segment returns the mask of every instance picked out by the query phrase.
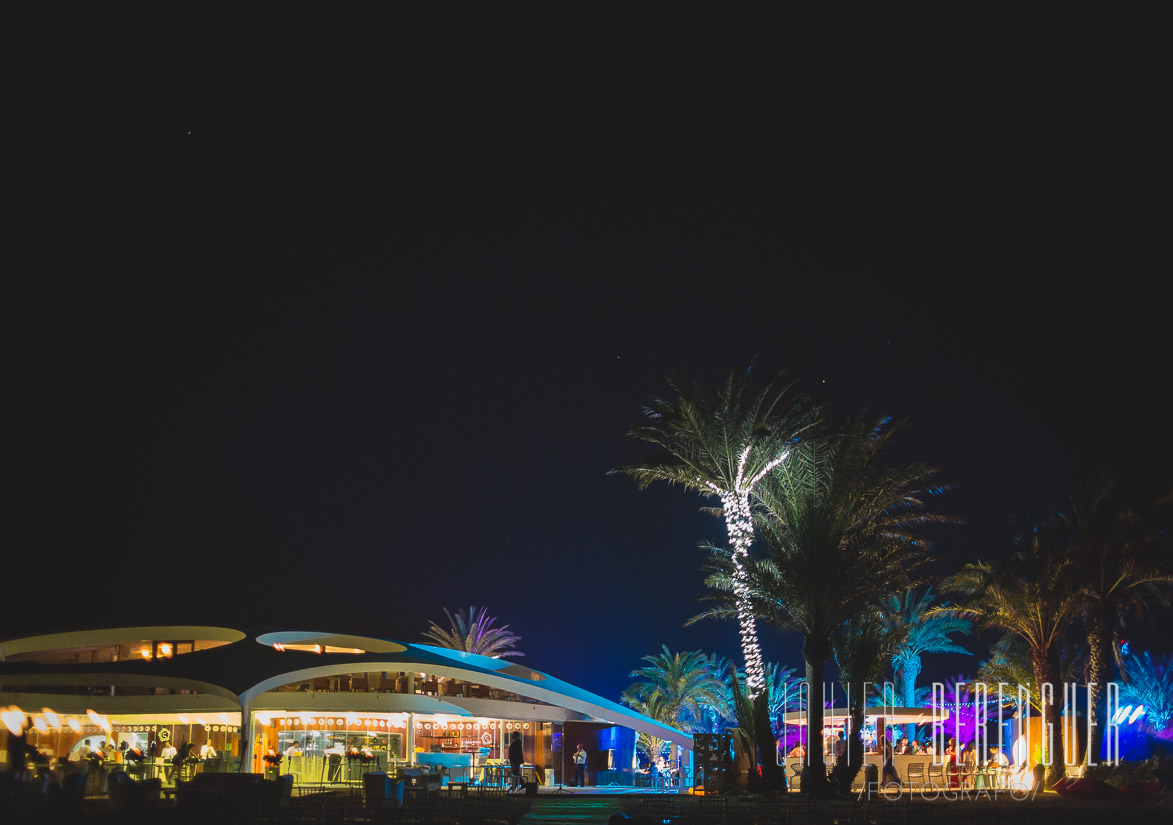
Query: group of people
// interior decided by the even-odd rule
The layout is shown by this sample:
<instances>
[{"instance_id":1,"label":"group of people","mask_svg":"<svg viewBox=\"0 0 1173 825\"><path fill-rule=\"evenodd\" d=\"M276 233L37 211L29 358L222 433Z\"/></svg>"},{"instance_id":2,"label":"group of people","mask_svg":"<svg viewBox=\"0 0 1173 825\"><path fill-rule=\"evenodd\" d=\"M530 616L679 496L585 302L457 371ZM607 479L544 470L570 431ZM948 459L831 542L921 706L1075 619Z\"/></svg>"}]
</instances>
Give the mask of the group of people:
<instances>
[{"instance_id":1,"label":"group of people","mask_svg":"<svg viewBox=\"0 0 1173 825\"><path fill-rule=\"evenodd\" d=\"M933 749L931 739L927 737L922 742L916 739L903 738L898 741L895 747L895 753L899 755L933 755Z\"/></svg>"},{"instance_id":2,"label":"group of people","mask_svg":"<svg viewBox=\"0 0 1173 825\"><path fill-rule=\"evenodd\" d=\"M949 737L946 742L942 754L946 763L955 769L947 772L950 786L956 787L960 784L961 772L957 768L959 761L973 772L988 772L1009 767L1010 763L1005 753L995 745L989 746L987 757L978 764L975 748L958 747L954 737ZM883 756L881 784L900 783L901 779L896 769L894 755L917 755L934 756L931 739L926 737L923 742L913 739L902 738L894 745L885 737L882 741ZM837 759L845 754L847 745L845 734L841 731L826 749L828 757L832 752ZM800 739L787 753L788 758L805 759L807 753L805 745Z\"/></svg>"}]
</instances>

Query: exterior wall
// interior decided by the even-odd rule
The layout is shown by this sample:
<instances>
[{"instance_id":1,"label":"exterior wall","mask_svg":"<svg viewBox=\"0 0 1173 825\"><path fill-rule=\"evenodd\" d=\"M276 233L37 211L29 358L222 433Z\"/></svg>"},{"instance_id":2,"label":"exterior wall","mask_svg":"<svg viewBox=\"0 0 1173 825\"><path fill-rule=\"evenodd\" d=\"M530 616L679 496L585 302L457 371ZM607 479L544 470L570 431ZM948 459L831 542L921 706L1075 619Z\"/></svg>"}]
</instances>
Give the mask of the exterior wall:
<instances>
[{"instance_id":1,"label":"exterior wall","mask_svg":"<svg viewBox=\"0 0 1173 825\"><path fill-rule=\"evenodd\" d=\"M405 746L409 759L419 748L445 748L428 740L426 724L435 724L438 715L455 725L493 721L521 727L526 761L543 769L558 769L551 748L554 731L564 725L570 728L564 740L571 751L578 740L572 725L584 725L582 740L590 754L590 773L605 769L606 756L598 745L597 730L613 725L648 732L690 749L691 738L610 701L516 663L427 646L328 634L284 633L285 642L263 643L236 630L194 627L112 629L17 639L0 644L0 683L0 704L28 709L42 707L83 720L89 710L118 720L127 716L232 714L238 719L243 709L246 733L233 744L225 737L224 746L240 759L244 770L261 765L260 758L278 742L256 719L297 712L326 720L357 713L363 720L398 714L413 715ZM110 662L102 664L58 661L50 665L21 663L33 656L63 654L107 645ZM155 662L160 640L169 640L168 662ZM59 757L69 752L63 731L52 755ZM218 647L196 657L185 652L205 645ZM498 759L504 752L500 738L488 749ZM202 745L204 738L190 729L184 737ZM150 654L124 657L136 644ZM315 650L284 648L310 641ZM126 731L134 735L160 732L156 730ZM184 638L197 640L176 651ZM155 718L149 724L174 724Z\"/></svg>"}]
</instances>

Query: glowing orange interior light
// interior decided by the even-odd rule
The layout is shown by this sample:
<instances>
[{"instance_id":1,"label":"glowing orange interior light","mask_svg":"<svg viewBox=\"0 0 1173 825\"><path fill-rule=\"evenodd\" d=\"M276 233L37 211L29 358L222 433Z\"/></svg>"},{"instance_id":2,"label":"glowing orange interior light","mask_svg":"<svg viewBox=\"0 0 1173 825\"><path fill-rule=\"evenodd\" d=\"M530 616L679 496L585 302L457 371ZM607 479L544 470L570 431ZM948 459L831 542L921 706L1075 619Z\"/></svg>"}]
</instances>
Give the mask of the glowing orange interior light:
<instances>
[{"instance_id":1,"label":"glowing orange interior light","mask_svg":"<svg viewBox=\"0 0 1173 825\"><path fill-rule=\"evenodd\" d=\"M22 732L24 728L25 716L19 707L14 706L0 713L0 718L10 733L14 736L19 736Z\"/></svg>"}]
</instances>

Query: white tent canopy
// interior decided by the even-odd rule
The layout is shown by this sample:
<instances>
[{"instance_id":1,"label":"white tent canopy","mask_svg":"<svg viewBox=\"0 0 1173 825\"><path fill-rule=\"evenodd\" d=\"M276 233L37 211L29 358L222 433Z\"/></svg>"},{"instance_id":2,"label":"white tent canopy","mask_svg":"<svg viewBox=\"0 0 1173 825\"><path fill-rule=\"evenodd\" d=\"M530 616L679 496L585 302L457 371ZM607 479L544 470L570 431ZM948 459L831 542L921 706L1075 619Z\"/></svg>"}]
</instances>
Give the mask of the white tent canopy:
<instances>
[{"instance_id":1,"label":"white tent canopy","mask_svg":"<svg viewBox=\"0 0 1173 825\"><path fill-rule=\"evenodd\" d=\"M950 716L947 708L937 709L934 717L934 710L927 708L895 707L868 707L865 712L865 723L872 723L882 718L886 725L927 724L947 720ZM824 710L824 726L832 728L844 727L850 716L850 710L846 708L833 708ZM784 722L789 725L806 726L809 722L808 713L804 711L793 711L784 715Z\"/></svg>"}]
</instances>

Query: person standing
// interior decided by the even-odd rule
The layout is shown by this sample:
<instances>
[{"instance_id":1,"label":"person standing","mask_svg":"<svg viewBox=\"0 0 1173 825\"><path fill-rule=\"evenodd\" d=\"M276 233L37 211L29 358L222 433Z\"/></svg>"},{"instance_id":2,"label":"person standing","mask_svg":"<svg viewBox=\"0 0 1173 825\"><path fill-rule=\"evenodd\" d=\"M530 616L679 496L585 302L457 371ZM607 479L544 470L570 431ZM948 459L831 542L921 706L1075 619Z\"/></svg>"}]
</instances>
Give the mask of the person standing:
<instances>
[{"instance_id":1,"label":"person standing","mask_svg":"<svg viewBox=\"0 0 1173 825\"><path fill-rule=\"evenodd\" d=\"M834 747L834 761L837 763L844 758L847 751L847 742L845 732L841 729L838 733L838 738Z\"/></svg>"},{"instance_id":2,"label":"person standing","mask_svg":"<svg viewBox=\"0 0 1173 825\"><path fill-rule=\"evenodd\" d=\"M948 787L953 788L960 788L959 774L957 764L956 741L954 737L949 737L946 745L944 754L946 763L945 771L948 778Z\"/></svg>"},{"instance_id":3,"label":"person standing","mask_svg":"<svg viewBox=\"0 0 1173 825\"><path fill-rule=\"evenodd\" d=\"M521 766L524 760L522 741L520 732L514 731L512 734L508 750L508 757L511 769L511 789L516 789L520 787L522 781Z\"/></svg>"},{"instance_id":4,"label":"person standing","mask_svg":"<svg viewBox=\"0 0 1173 825\"><path fill-rule=\"evenodd\" d=\"M32 750L27 744L27 731L34 726L29 719L27 726L22 724L16 733L9 732L8 743L8 752L9 770L16 779L22 779L25 771L28 752Z\"/></svg>"},{"instance_id":5,"label":"person standing","mask_svg":"<svg viewBox=\"0 0 1173 825\"><path fill-rule=\"evenodd\" d=\"M161 759L163 760L165 768L165 779L168 784L172 783L175 775L174 760L178 752L172 742L168 741L161 753Z\"/></svg>"},{"instance_id":6,"label":"person standing","mask_svg":"<svg viewBox=\"0 0 1173 825\"><path fill-rule=\"evenodd\" d=\"M901 782L899 775L894 766L894 750L886 735L882 738L883 770L881 784L885 786L892 784L899 786Z\"/></svg>"},{"instance_id":7,"label":"person standing","mask_svg":"<svg viewBox=\"0 0 1173 825\"><path fill-rule=\"evenodd\" d=\"M588 756L582 744L579 743L573 756L573 760L575 768L575 775L574 784L579 787L585 787L585 772Z\"/></svg>"}]
</instances>

